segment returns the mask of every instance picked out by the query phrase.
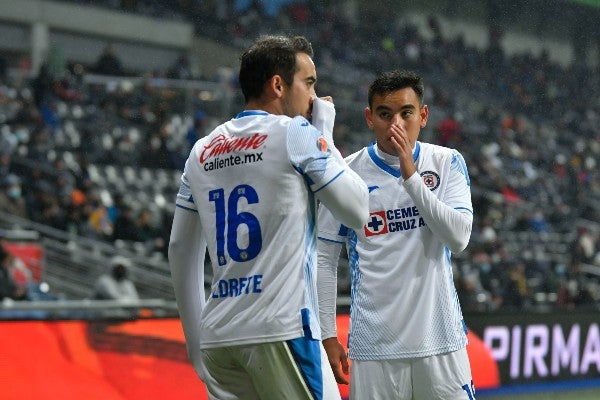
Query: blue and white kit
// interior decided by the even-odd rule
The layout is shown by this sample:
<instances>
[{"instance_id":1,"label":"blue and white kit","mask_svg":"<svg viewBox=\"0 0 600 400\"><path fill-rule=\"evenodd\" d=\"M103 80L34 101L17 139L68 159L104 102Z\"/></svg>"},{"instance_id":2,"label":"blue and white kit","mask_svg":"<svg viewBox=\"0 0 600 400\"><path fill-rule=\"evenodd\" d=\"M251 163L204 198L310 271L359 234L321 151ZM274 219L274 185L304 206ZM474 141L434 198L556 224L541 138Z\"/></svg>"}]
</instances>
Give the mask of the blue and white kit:
<instances>
[{"instance_id":1,"label":"blue and white kit","mask_svg":"<svg viewBox=\"0 0 600 400\"><path fill-rule=\"evenodd\" d=\"M349 357L356 360L382 360L424 357L455 351L466 346L466 330L454 284L450 258L452 252L462 251L470 236L473 215L468 174L463 158L458 151L418 141L412 153L418 171L405 181L400 174L398 157L382 153L374 143L346 158L349 165L366 183L369 189L369 221L362 229L351 229L343 225L324 207L319 210L319 297L323 338L336 337L335 316L335 275L342 243L346 244L351 272L351 306L349 342Z\"/></svg>"},{"instance_id":2,"label":"blue and white kit","mask_svg":"<svg viewBox=\"0 0 600 400\"><path fill-rule=\"evenodd\" d=\"M316 205L318 199L338 211L338 218L347 219L348 223L359 227L366 219L367 187L346 165L330 140L333 117L324 134L302 117L290 117L249 110L239 114L196 143L187 160L176 202L177 208L174 230L182 210L188 211L189 218L198 218L199 224L197 231L176 233L179 237L191 235L192 239L174 240L193 244L194 248L174 250L170 261L176 295L189 352L199 349L290 340L301 337L320 339L316 290ZM204 242L210 256L213 275L210 292L205 299L203 270ZM357 220L356 215L361 206L364 218ZM355 199L351 204L344 203L345 198Z\"/></svg>"}]
</instances>

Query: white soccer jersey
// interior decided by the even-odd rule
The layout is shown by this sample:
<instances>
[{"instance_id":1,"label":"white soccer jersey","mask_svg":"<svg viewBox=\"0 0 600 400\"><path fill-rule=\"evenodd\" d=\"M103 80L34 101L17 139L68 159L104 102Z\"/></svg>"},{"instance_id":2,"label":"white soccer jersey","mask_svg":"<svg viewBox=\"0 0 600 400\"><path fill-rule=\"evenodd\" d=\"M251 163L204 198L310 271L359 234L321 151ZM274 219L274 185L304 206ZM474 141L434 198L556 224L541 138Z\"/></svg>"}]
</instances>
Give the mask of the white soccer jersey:
<instances>
[{"instance_id":1,"label":"white soccer jersey","mask_svg":"<svg viewBox=\"0 0 600 400\"><path fill-rule=\"evenodd\" d=\"M351 302L350 329L348 345L350 358L362 360L402 359L428 356L458 350L466 345L466 330L454 285L449 247L436 237L426 223L419 208L409 194L405 185L422 185L417 174L403 183L398 166L394 168L384 161L375 143L346 158L349 165L369 186L369 221L360 232L348 229L335 220L327 208L320 208L318 237L324 241L346 242L351 272ZM452 208L468 213L468 236L472 220L472 209L469 178L463 158L457 151L430 144L417 142L414 152L414 159L420 179L436 198ZM425 208L443 210L441 205L430 201ZM319 264L328 262L337 264L337 255L330 260L319 260ZM332 321L322 321L324 327Z\"/></svg>"},{"instance_id":2,"label":"white soccer jersey","mask_svg":"<svg viewBox=\"0 0 600 400\"><path fill-rule=\"evenodd\" d=\"M259 111L246 111L217 128L195 144L187 161L177 199L176 206L198 213L203 236L206 240L213 269L211 291L201 315L196 316L200 348L206 348L287 340L305 336L320 339L316 293L316 207L315 194L344 172L344 164L334 160L321 133L302 117L291 118Z\"/></svg>"}]
</instances>

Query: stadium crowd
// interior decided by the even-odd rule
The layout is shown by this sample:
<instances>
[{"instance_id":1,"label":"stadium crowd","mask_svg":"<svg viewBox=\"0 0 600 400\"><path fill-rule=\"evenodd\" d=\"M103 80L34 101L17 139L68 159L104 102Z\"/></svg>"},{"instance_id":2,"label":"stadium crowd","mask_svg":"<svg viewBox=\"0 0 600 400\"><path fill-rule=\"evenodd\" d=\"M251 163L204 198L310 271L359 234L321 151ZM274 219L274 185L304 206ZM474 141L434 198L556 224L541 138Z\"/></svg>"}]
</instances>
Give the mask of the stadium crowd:
<instances>
[{"instance_id":1,"label":"stadium crowd","mask_svg":"<svg viewBox=\"0 0 600 400\"><path fill-rule=\"evenodd\" d=\"M429 19L432 39L423 38L412 24L381 15L375 24L368 15L353 24L322 2L303 1L281 5L280 12L266 11L259 2L245 2L235 11L226 8L230 2L178 1L164 2L108 0L94 3L155 16L187 18L206 29L197 32L239 45L268 30L304 34L313 42L319 74L318 92L334 95L338 110L335 135L338 146L348 154L367 144L370 136L362 119L362 108L344 109L343 104L366 104L365 77L396 66L417 70L425 76L431 117L426 132L429 141L459 149L469 164L475 218L471 241L466 251L454 257L456 286L464 311L493 311L539 307L544 309L600 306L600 177L597 160L600 149L600 74L582 65L561 66L551 61L547 54L506 55L501 46L502 33L490 29L490 45L485 51L466 45L463 37L446 37L435 17ZM16 79L0 77L0 210L76 234L109 242L140 242L148 252L166 254L173 197L178 186L177 175L192 143L206 132L213 116L198 107L194 117L181 114L183 100L177 92L153 83L156 78L219 80L224 78L193 75L184 56L168 71L125 71L117 57L92 65L68 64L64 69L48 62L32 80L24 74ZM121 82L85 83L86 74L115 74L146 76L143 85ZM235 92L235 79L224 82ZM350 289L342 285L339 292L346 293Z\"/></svg>"}]
</instances>

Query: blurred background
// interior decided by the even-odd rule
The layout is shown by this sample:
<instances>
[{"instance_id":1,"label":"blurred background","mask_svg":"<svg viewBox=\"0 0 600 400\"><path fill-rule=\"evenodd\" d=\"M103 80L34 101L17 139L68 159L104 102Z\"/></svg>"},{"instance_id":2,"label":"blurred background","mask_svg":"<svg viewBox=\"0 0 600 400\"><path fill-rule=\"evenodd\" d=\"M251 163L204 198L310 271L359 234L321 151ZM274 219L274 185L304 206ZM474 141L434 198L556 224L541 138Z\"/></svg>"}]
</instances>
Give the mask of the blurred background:
<instances>
[{"instance_id":1,"label":"blurred background","mask_svg":"<svg viewBox=\"0 0 600 400\"><path fill-rule=\"evenodd\" d=\"M472 238L466 251L453 257L454 277L465 318L473 334L480 340L491 369L481 367L480 394L501 395L527 386L531 392L600 386L600 170L597 164L600 151L600 1L536 0L319 1L307 0L19 0L0 0L0 221L2 297L0 331L8 345L25 332L52 332L62 352L59 358L77 372L94 360L102 385L120 388L99 398L137 398L129 383L107 378L114 354L127 358L131 348L164 362L165 353L151 353L166 343L173 344L174 363L186 364L181 333L165 336L162 324L177 318L166 255L174 201L185 159L194 141L244 108L237 82L238 57L242 49L263 33L301 34L313 41L318 77L317 94L334 96L337 114L334 136L339 150L348 155L374 140L363 119L367 88L377 72L399 67L416 70L424 76L430 119L419 140L456 148L463 154L469 169L475 217ZM340 261L338 293L341 314L349 303L349 279L346 260ZM83 341L92 355L82 364L69 349L73 340ZM82 336L75 339L66 321L76 322ZM14 398L27 398L22 389L33 390L26 381ZM116 336L106 334L116 327L126 329ZM131 345L147 339L150 347ZM136 366L149 374L148 364Z\"/></svg>"}]
</instances>

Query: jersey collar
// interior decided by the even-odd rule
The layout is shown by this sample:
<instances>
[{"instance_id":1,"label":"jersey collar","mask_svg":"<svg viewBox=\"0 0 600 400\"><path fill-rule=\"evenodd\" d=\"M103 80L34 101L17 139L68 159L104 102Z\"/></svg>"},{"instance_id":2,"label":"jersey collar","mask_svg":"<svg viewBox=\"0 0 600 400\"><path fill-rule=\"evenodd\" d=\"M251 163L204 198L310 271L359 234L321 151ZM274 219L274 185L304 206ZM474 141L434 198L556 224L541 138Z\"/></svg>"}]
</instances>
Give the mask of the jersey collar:
<instances>
[{"instance_id":1,"label":"jersey collar","mask_svg":"<svg viewBox=\"0 0 600 400\"><path fill-rule=\"evenodd\" d=\"M386 172L397 178L400 178L401 174L400 170L389 165L380 157L377 154L375 148L376 143L374 140L368 147L368 153L373 162L379 167ZM417 141L413 153L413 161L416 163L420 153L420 143L421 142Z\"/></svg>"},{"instance_id":2,"label":"jersey collar","mask_svg":"<svg viewBox=\"0 0 600 400\"><path fill-rule=\"evenodd\" d=\"M235 119L237 119L248 116L256 116L260 115L264 116L268 115L268 113L264 111L258 110L246 110L236 115Z\"/></svg>"}]
</instances>

